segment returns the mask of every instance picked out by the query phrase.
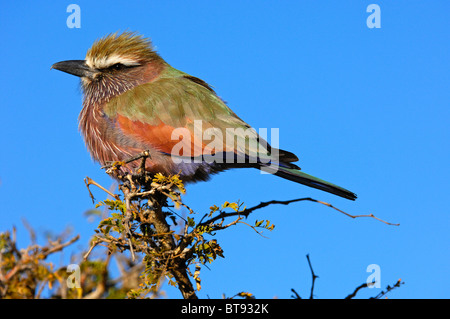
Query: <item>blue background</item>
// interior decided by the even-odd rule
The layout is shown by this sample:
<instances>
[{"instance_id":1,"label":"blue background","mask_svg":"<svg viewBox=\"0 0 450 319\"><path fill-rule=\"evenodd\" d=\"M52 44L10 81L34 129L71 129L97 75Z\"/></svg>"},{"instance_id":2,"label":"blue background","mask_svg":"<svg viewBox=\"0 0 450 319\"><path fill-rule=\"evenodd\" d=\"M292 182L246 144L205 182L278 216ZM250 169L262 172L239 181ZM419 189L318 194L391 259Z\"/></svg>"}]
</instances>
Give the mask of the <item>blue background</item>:
<instances>
[{"instance_id":1,"label":"blue background","mask_svg":"<svg viewBox=\"0 0 450 319\"><path fill-rule=\"evenodd\" d=\"M372 297L401 278L406 284L388 294L389 298L450 298L449 217L450 142L449 37L449 1L375 1L381 7L381 29L369 29L366 24L368 1L322 1L246 1L219 3L208 1L76 1L81 9L81 29L66 27L68 1L37 1L3 2L0 11L0 30L2 38L0 92L1 98L0 155L0 232L18 226L19 244L23 247L30 241L21 220L25 218L41 235L47 231L58 233L69 227L82 238L73 248L86 249L96 223L89 223L83 213L93 207L82 178L87 175L108 188L113 182L90 158L76 125L81 103L79 79L49 68L60 60L83 59L87 50L97 38L119 30L137 31L151 38L158 51L172 66L207 81L240 117L256 128L280 128L280 146L297 154L304 171L357 192L359 199L353 202L253 170L234 170L217 175L209 182L188 186L184 200L202 216L212 204L241 200L249 207L271 199L284 200L308 196L331 203L351 214L372 214L401 226L389 226L370 218L351 219L320 204L305 202L283 206L270 206L253 214L249 221L268 219L277 226L263 238L243 224L219 233L217 237L226 257L203 269L201 297L219 298L247 290L259 298L290 298L292 287L303 297L309 297L311 276L305 255L309 253L316 275L315 298L341 298L347 296L371 274L365 270L371 264L380 265L382 288L364 289L357 296L363 298ZM168 298L180 298L177 289L165 286ZM67 251L55 264L62 265L71 256ZM105 199L103 192L95 191L97 199Z\"/></svg>"}]
</instances>

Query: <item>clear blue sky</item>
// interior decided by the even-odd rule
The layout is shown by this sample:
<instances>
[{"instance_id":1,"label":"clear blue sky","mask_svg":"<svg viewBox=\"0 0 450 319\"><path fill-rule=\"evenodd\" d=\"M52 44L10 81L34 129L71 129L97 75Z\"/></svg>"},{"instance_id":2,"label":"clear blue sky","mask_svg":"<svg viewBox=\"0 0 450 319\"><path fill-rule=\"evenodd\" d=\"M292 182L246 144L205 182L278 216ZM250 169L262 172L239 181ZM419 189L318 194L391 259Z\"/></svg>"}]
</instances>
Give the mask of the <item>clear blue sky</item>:
<instances>
[{"instance_id":1,"label":"clear blue sky","mask_svg":"<svg viewBox=\"0 0 450 319\"><path fill-rule=\"evenodd\" d=\"M82 213L93 207L82 178L88 176L108 187L112 182L90 158L77 128L77 117L82 103L78 78L49 69L54 62L82 58L95 39L118 30L137 31L151 38L162 56L173 66L210 83L238 115L256 128L280 128L280 146L297 154L304 171L345 187L357 193L359 198L353 202L272 176L259 174L256 170L234 170L215 176L210 182L189 186L184 200L202 215L210 205L241 199L248 207L270 199L284 200L308 196L331 203L351 214L373 214L388 221L401 223L400 227L388 226L372 219L351 219L324 206L307 202L283 206L272 206L256 212L251 219L269 219L277 226L263 238L244 225L223 232L218 238L226 257L203 269L201 297L221 298L223 292L228 296L247 290L259 298L290 298L292 287L303 297L309 297L311 278L305 255L309 253L318 278L315 290L316 298L343 298L370 275L365 269L371 264L380 265L382 289L401 278L406 284L389 294L389 298L450 298L449 216L450 170L450 42L449 1L331 1L247 1L215 3L210 1L75 1L81 7L81 28L68 28L66 24L68 1L35 1L3 2L0 11L0 30L2 38L0 92L2 109L0 172L0 232L18 226L20 244L27 245L28 235L20 220L24 218L42 234L48 230L57 233L69 226L82 237L76 246L85 249L96 225L87 221ZM366 7L373 2L381 7L381 29L368 29ZM380 288L362 290L358 296L365 298L379 294ZM168 297L180 298L178 291L167 287ZM98 199L105 198L101 192L95 192Z\"/></svg>"}]
</instances>

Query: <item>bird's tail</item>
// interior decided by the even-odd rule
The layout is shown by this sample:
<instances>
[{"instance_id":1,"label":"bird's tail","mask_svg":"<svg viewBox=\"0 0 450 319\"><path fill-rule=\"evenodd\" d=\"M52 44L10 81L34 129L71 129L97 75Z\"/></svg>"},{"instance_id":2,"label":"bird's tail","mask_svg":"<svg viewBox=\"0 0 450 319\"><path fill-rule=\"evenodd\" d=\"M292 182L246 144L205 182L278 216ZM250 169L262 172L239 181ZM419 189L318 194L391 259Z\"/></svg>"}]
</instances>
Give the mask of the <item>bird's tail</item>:
<instances>
[{"instance_id":1,"label":"bird's tail","mask_svg":"<svg viewBox=\"0 0 450 319\"><path fill-rule=\"evenodd\" d=\"M264 166L260 168L265 171L281 177L304 185L334 194L347 199L354 200L357 198L357 195L352 192L348 190L313 176L300 171L300 170L293 168L284 167L282 163L283 166L279 166L272 168L269 166Z\"/></svg>"}]
</instances>

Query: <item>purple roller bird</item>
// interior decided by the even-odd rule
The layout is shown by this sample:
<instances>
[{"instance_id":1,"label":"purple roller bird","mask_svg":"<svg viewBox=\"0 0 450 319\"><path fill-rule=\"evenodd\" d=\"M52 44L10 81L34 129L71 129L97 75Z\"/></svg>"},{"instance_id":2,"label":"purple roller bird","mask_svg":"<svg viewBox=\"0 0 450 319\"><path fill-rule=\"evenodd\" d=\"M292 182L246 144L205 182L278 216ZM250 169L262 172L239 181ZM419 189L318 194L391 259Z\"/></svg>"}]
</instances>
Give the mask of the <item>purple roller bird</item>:
<instances>
[{"instance_id":1,"label":"purple roller bird","mask_svg":"<svg viewBox=\"0 0 450 319\"><path fill-rule=\"evenodd\" d=\"M55 63L52 68L80 77L84 97L82 110L79 116L79 128L93 159L104 165L111 162L125 160L148 149L150 156L146 168L150 173L179 174L183 182L193 182L208 179L210 175L231 168L253 167L270 172L278 176L352 200L357 199L355 194L341 187L302 172L298 166L294 164L299 159L293 153L273 148L253 129L230 109L207 83L196 77L189 75L170 66L153 48L150 40L135 33L126 32L111 34L96 41L88 51L84 60L72 60ZM122 167L126 171L134 170L139 163L132 162Z\"/></svg>"}]
</instances>

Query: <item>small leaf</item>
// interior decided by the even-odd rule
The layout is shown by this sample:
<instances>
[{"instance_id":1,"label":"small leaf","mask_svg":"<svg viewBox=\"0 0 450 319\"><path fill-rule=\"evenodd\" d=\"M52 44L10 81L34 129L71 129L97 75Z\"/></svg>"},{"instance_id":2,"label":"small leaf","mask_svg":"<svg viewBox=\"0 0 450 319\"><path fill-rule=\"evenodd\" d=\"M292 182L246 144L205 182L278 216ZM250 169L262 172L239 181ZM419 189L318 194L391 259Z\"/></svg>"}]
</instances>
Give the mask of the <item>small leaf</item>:
<instances>
[{"instance_id":1,"label":"small leaf","mask_svg":"<svg viewBox=\"0 0 450 319\"><path fill-rule=\"evenodd\" d=\"M262 226L261 225L263 222L263 220L260 221L256 220L255 224L255 228L256 227Z\"/></svg>"},{"instance_id":2,"label":"small leaf","mask_svg":"<svg viewBox=\"0 0 450 319\"><path fill-rule=\"evenodd\" d=\"M193 218L189 217L187 217L188 225L189 227L193 227L195 226L195 222Z\"/></svg>"}]
</instances>

